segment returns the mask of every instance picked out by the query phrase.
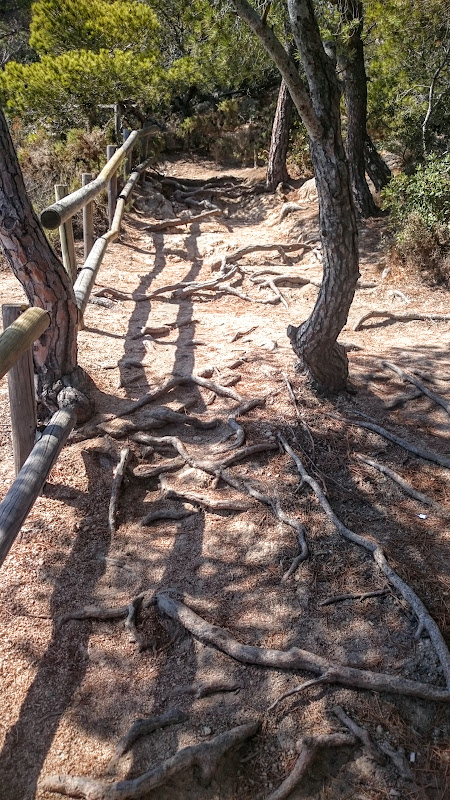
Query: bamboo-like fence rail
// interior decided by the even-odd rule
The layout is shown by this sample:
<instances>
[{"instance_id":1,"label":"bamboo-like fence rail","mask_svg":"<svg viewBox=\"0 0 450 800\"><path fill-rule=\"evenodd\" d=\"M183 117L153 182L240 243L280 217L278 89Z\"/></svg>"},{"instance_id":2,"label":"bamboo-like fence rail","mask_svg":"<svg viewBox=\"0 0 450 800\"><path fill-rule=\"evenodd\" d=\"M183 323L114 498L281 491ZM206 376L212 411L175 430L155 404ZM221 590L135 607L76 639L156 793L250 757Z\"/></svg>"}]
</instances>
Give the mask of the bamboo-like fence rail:
<instances>
[{"instance_id":1,"label":"bamboo-like fence rail","mask_svg":"<svg viewBox=\"0 0 450 800\"><path fill-rule=\"evenodd\" d=\"M34 445L36 421L36 402L32 372L32 345L50 325L50 315L42 308L27 308L15 306L3 306L4 331L0 336L0 379L8 372L10 401L15 407L11 414L12 430L16 477L0 506L0 567L6 557L22 525L40 493L56 460L76 421L76 409L62 409L54 414L39 440ZM74 284L74 290L81 328L84 313L108 244L119 236L124 211L139 178L153 159L146 158L147 138L155 129L144 129L131 132L124 130L124 144L119 148L108 146L107 163L95 179L89 174L83 174L81 188L67 195L65 186L55 186L57 201L41 212L41 222L46 229L60 229L61 242L64 266ZM92 201L104 189L108 189L109 225L107 232L94 241L93 232ZM84 238L84 264L78 275L73 244L72 217L83 208ZM138 143L142 143L143 160L130 174L133 149ZM123 163L126 184L117 196L118 171ZM17 407L23 398L28 412L24 415Z\"/></svg>"}]
</instances>

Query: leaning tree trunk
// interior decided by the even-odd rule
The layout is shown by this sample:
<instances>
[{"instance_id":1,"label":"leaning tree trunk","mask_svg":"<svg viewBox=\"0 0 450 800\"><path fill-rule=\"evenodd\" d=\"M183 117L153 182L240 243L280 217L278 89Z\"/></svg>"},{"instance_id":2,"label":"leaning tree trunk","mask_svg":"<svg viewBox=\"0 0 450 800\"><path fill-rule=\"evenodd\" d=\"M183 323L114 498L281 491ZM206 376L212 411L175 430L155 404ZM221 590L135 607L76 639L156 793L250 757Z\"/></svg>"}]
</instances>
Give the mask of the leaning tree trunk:
<instances>
[{"instance_id":1,"label":"leaning tree trunk","mask_svg":"<svg viewBox=\"0 0 450 800\"><path fill-rule=\"evenodd\" d=\"M346 321L358 279L358 251L356 217L347 160L341 134L340 115L340 91L334 61L326 55L321 38L312 0L288 0L290 24L308 85L306 86L293 59L285 50L270 25L265 24L247 0L231 0L237 11L258 36L279 69L310 138L311 150L318 192L324 275L322 285L310 318L298 327L289 326L288 333L294 350L310 376L321 390L335 392L347 387L348 365L346 353L336 340Z\"/></svg>"},{"instance_id":2,"label":"leaning tree trunk","mask_svg":"<svg viewBox=\"0 0 450 800\"><path fill-rule=\"evenodd\" d=\"M351 0L339 0L341 15L345 22L351 25L350 34L345 55L338 59L339 66L343 66L344 91L347 119L346 151L349 162L352 187L357 210L360 217L366 218L378 215L379 209L375 203L366 180L365 171L365 151L367 108L367 78L365 67L363 43L361 37L363 26L363 10L362 3Z\"/></svg>"},{"instance_id":3,"label":"leaning tree trunk","mask_svg":"<svg viewBox=\"0 0 450 800\"><path fill-rule=\"evenodd\" d=\"M0 107L0 240L7 260L24 289L30 304L45 309L50 315L51 325L34 346L34 360L41 390L49 387L63 375L70 374L77 365L77 344L76 337L78 314L72 284L62 264L50 246L29 200L15 150L3 112Z\"/></svg>"},{"instance_id":4,"label":"leaning tree trunk","mask_svg":"<svg viewBox=\"0 0 450 800\"><path fill-rule=\"evenodd\" d=\"M364 147L365 164L366 170L377 191L381 191L390 181L392 174L389 167L379 153L367 131L366 133Z\"/></svg>"},{"instance_id":5,"label":"leaning tree trunk","mask_svg":"<svg viewBox=\"0 0 450 800\"><path fill-rule=\"evenodd\" d=\"M274 191L279 183L285 183L289 178L286 166L286 160L289 142L289 134L293 108L293 103L288 89L284 80L282 80L279 91L276 111L273 122L266 178L266 188L270 191Z\"/></svg>"}]
</instances>

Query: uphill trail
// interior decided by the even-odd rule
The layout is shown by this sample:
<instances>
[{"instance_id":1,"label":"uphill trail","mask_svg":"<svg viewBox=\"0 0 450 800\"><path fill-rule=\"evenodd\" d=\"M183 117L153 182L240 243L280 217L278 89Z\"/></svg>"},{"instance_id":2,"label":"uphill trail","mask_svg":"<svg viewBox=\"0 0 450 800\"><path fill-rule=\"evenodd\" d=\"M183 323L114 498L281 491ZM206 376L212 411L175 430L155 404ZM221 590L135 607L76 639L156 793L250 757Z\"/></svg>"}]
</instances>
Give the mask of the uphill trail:
<instances>
[{"instance_id":1,"label":"uphill trail","mask_svg":"<svg viewBox=\"0 0 450 800\"><path fill-rule=\"evenodd\" d=\"M149 173L119 238L107 251L79 339L79 361L92 380L95 416L72 434L3 567L0 579L0 800L56 800L59 796L159 800L343 799L378 800L388 797L443 800L449 789L449 605L450 327L447 289L426 286L390 258L384 218L360 224L361 278L341 341L349 353L351 390L331 400L314 394L296 367L285 329L306 319L314 304L322 273L315 192L297 182L271 195L260 192L261 169L234 169L231 174L206 161L177 159ZM12 482L6 383L0 386L1 496ZM3 302L22 301L21 287L3 271ZM200 219L187 225L177 223L194 214Z\"/></svg>"}]
</instances>

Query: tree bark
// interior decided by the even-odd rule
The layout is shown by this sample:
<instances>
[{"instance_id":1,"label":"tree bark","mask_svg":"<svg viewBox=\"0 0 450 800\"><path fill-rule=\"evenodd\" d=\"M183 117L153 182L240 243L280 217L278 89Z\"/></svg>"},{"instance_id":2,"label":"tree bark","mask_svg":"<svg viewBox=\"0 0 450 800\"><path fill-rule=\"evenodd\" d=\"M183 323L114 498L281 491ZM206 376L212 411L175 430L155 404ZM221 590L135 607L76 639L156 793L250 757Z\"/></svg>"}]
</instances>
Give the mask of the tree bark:
<instances>
[{"instance_id":1,"label":"tree bark","mask_svg":"<svg viewBox=\"0 0 450 800\"><path fill-rule=\"evenodd\" d=\"M367 131L366 133L364 146L365 166L368 174L377 191L381 191L389 182L392 174L389 167L379 153Z\"/></svg>"},{"instance_id":2,"label":"tree bark","mask_svg":"<svg viewBox=\"0 0 450 800\"><path fill-rule=\"evenodd\" d=\"M0 107L0 240L8 263L23 287L30 304L45 309L50 315L51 325L34 346L34 362L40 385L39 391L50 386L63 375L70 374L77 365L77 343L76 339L78 315L72 284L62 264L47 241L45 234L29 200L14 147L3 112Z\"/></svg>"},{"instance_id":3,"label":"tree bark","mask_svg":"<svg viewBox=\"0 0 450 800\"><path fill-rule=\"evenodd\" d=\"M379 215L379 210L371 194L365 175L365 161L364 154L366 134L367 108L367 78L365 67L363 43L361 36L363 28L363 4L354 0L339 0L339 8L342 20L350 26L350 32L345 54L338 59L338 64L341 68L344 84L344 93L347 117L347 134L345 147L349 163L351 180L355 203L358 213L362 219Z\"/></svg>"},{"instance_id":4,"label":"tree bark","mask_svg":"<svg viewBox=\"0 0 450 800\"><path fill-rule=\"evenodd\" d=\"M308 87L306 87L294 61L274 34L246 0L231 0L237 11L258 36L279 69L289 89L291 96L309 135L319 201L320 224L323 258L324 277L317 301L310 318L298 327L289 326L288 334L294 350L314 383L323 391L334 393L347 387L348 362L344 349L335 342L346 321L359 275L356 216L347 161L341 133L340 112L340 90L334 62L325 52L321 38L312 0L288 0L290 24L299 53Z\"/></svg>"},{"instance_id":5,"label":"tree bark","mask_svg":"<svg viewBox=\"0 0 450 800\"><path fill-rule=\"evenodd\" d=\"M286 160L289 142L289 134L293 108L293 103L286 84L284 80L282 80L279 91L277 105L273 123L266 178L266 188L270 191L274 191L279 183L286 182L289 178L286 166Z\"/></svg>"}]
</instances>

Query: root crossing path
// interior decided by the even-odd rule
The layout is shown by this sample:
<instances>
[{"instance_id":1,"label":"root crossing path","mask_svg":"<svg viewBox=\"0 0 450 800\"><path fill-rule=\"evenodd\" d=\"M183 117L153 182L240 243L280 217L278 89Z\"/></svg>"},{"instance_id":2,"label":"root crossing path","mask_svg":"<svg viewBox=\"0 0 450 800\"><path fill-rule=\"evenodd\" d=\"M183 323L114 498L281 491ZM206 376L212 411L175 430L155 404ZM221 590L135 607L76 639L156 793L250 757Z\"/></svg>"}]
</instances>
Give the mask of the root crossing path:
<instances>
[{"instance_id":1,"label":"root crossing path","mask_svg":"<svg viewBox=\"0 0 450 800\"><path fill-rule=\"evenodd\" d=\"M316 396L296 369L285 328L305 320L314 306L322 273L316 201L298 203L298 179L286 196L263 192L264 170L238 169L227 172L207 162L177 160L149 172L120 239L105 256L94 295L106 304L89 303L79 341L79 361L91 378L96 415L73 433L2 570L0 616L1 655L0 800L55 800L59 797L183 800L231 800L331 798L438 800L447 797L450 683L449 628L449 532L450 378L448 292L429 288L390 262L383 248L383 220L367 221L360 230L361 277L342 341L349 354L352 391L332 400ZM5 385L0 394L2 453L0 488L4 495L12 479ZM4 302L22 301L20 286L4 271Z\"/></svg>"}]
</instances>

